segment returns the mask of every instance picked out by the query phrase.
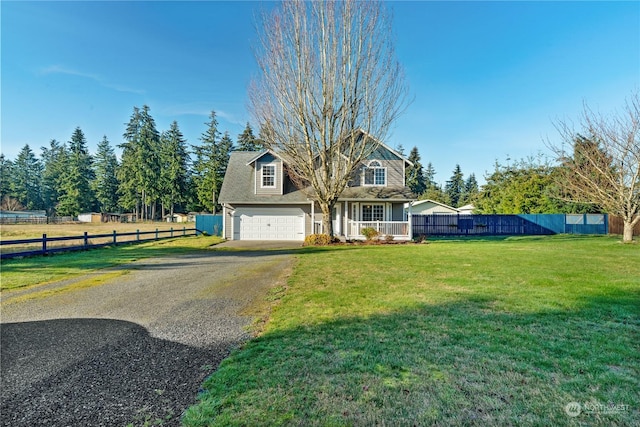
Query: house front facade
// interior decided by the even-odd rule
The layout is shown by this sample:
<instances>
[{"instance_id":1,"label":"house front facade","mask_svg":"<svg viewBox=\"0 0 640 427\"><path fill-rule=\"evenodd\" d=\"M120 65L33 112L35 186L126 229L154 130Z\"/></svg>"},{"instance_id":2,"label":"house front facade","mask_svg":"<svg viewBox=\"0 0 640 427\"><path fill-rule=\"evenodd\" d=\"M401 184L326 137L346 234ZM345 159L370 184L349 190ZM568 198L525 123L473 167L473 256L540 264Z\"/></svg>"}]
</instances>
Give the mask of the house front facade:
<instances>
[{"instance_id":1,"label":"house front facade","mask_svg":"<svg viewBox=\"0 0 640 427\"><path fill-rule=\"evenodd\" d=\"M223 210L223 237L232 240L303 240L308 235L322 232L322 213L317 203L305 192L295 186L288 174L283 160L274 152L266 150L258 152L232 152L219 197ZM412 238L410 222L403 205L416 199L405 184L405 167L410 163L399 153L383 144L379 144L377 148L360 164L349 185L340 196L332 212L333 235L346 239L364 239L362 229L369 226L377 229L381 237L390 236L398 240L408 240Z\"/></svg>"}]
</instances>

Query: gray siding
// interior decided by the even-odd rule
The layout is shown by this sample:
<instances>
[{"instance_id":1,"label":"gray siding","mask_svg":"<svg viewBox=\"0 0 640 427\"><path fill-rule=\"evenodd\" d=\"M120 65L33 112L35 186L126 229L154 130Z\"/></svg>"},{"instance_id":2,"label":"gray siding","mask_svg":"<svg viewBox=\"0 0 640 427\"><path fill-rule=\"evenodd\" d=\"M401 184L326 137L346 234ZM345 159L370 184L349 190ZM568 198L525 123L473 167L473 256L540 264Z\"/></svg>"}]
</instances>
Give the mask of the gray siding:
<instances>
[{"instance_id":1,"label":"gray siding","mask_svg":"<svg viewBox=\"0 0 640 427\"><path fill-rule=\"evenodd\" d=\"M283 169L281 160L275 157L270 154L266 154L255 163L255 190L256 194L265 195L282 195L283 184L282 182L283 176L282 170ZM271 164L275 165L275 187L271 188L271 187L266 188L262 187L262 166Z\"/></svg>"},{"instance_id":2,"label":"gray siding","mask_svg":"<svg viewBox=\"0 0 640 427\"><path fill-rule=\"evenodd\" d=\"M381 158L371 159L372 160L378 160L383 167L386 168L386 187L402 187L405 185L404 180L404 160L385 160ZM363 186L364 179L363 176L366 166L370 161L369 159L359 167L354 178L350 181L349 186L352 187L358 187Z\"/></svg>"}]
</instances>

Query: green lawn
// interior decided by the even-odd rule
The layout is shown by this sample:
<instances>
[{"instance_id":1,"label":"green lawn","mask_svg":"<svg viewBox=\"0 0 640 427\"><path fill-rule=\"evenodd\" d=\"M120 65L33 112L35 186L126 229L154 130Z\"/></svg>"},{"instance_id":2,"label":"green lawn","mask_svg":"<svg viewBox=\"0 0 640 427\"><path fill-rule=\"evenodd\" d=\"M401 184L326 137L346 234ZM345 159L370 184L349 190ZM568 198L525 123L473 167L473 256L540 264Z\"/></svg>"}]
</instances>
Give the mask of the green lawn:
<instances>
[{"instance_id":1,"label":"green lawn","mask_svg":"<svg viewBox=\"0 0 640 427\"><path fill-rule=\"evenodd\" d=\"M205 249L222 241L218 236L193 236L162 240L136 244L129 244L86 251L70 252L47 256L37 256L18 259L11 259L0 261L0 290L6 290L53 282L60 280L76 277L96 270L128 263L136 260L155 256L175 254Z\"/></svg>"},{"instance_id":2,"label":"green lawn","mask_svg":"<svg viewBox=\"0 0 640 427\"><path fill-rule=\"evenodd\" d=\"M466 241L439 241L421 245L394 245L311 248L300 251L298 264L263 333L233 354L205 384L200 403L188 411L183 419L187 426L356 425L536 425L637 425L640 415L640 246L620 244L616 238L555 236ZM580 402L582 411L577 417L568 417L564 407L571 402Z\"/></svg>"}]
</instances>

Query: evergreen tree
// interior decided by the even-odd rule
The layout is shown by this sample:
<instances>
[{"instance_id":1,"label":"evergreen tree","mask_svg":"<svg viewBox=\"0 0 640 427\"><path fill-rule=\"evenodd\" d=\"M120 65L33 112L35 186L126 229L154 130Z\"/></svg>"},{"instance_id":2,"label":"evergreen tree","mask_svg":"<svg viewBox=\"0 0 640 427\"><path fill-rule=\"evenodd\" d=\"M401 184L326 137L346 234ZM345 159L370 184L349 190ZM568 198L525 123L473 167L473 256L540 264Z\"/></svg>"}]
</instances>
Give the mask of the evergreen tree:
<instances>
[{"instance_id":1,"label":"evergreen tree","mask_svg":"<svg viewBox=\"0 0 640 427\"><path fill-rule=\"evenodd\" d=\"M452 176L445 186L445 192L448 196L450 200L451 206L455 207L459 207L465 187L465 183L464 179L463 174L459 165L457 164L453 172Z\"/></svg>"},{"instance_id":2,"label":"evergreen tree","mask_svg":"<svg viewBox=\"0 0 640 427\"><path fill-rule=\"evenodd\" d=\"M171 215L173 215L175 205L187 201L188 187L188 170L189 156L186 145L186 141L178 126L178 124L175 120L171 125L170 129L162 134L160 142L161 143L160 160L161 165L160 184L160 189L163 212L163 217L165 208L168 208Z\"/></svg>"},{"instance_id":3,"label":"evergreen tree","mask_svg":"<svg viewBox=\"0 0 640 427\"><path fill-rule=\"evenodd\" d=\"M154 219L156 215L156 205L159 198L160 164L159 156L160 146L160 135L156 128L155 122L150 113L148 106L144 105L140 111L136 106L123 136L125 142L119 146L123 149L122 162L118 172L118 178L120 182L120 204L126 209L135 209L138 219Z\"/></svg>"},{"instance_id":4,"label":"evergreen tree","mask_svg":"<svg viewBox=\"0 0 640 427\"><path fill-rule=\"evenodd\" d=\"M251 127L248 121L243 132L238 135L237 144L238 144L237 149L239 151L258 151L262 149L262 145L258 139L255 136Z\"/></svg>"},{"instance_id":5,"label":"evergreen tree","mask_svg":"<svg viewBox=\"0 0 640 427\"><path fill-rule=\"evenodd\" d=\"M413 193L417 195L420 195L427 189L423 168L420 162L420 156L418 152L418 148L414 146L409 155L408 160L414 164L406 168L406 183Z\"/></svg>"},{"instance_id":6,"label":"evergreen tree","mask_svg":"<svg viewBox=\"0 0 640 427\"><path fill-rule=\"evenodd\" d=\"M88 151L86 139L80 127L76 127L69 142L65 165L60 184L58 202L56 210L60 215L76 216L81 213L93 210L95 199L90 183L94 178L94 172L92 168L92 158Z\"/></svg>"},{"instance_id":7,"label":"evergreen tree","mask_svg":"<svg viewBox=\"0 0 640 427\"><path fill-rule=\"evenodd\" d=\"M42 152L41 159L43 164L42 185L42 194L44 207L48 211L49 215L53 215L56 209L61 192L62 179L66 171L68 154L65 145L52 138L49 145L49 148L45 147L40 148Z\"/></svg>"},{"instance_id":8,"label":"evergreen tree","mask_svg":"<svg viewBox=\"0 0 640 427\"><path fill-rule=\"evenodd\" d=\"M426 189L433 187L437 187L438 186L435 180L436 171L431 162L429 162L424 172L425 185Z\"/></svg>"},{"instance_id":9,"label":"evergreen tree","mask_svg":"<svg viewBox=\"0 0 640 427\"><path fill-rule=\"evenodd\" d=\"M196 187L196 194L200 205L211 212L215 213L216 207L218 206L217 199L228 163L231 150L233 149L233 143L227 131L223 138L219 138L220 133L217 128L218 124L216 117L215 111L211 111L210 120L207 124L208 128L201 136L202 145L193 147L196 158L194 165L194 183Z\"/></svg>"},{"instance_id":10,"label":"evergreen tree","mask_svg":"<svg viewBox=\"0 0 640 427\"><path fill-rule=\"evenodd\" d=\"M479 192L479 187L476 179L475 174L471 173L465 182L464 187L464 191L463 191L460 203L461 206L472 203L475 198Z\"/></svg>"},{"instance_id":11,"label":"evergreen tree","mask_svg":"<svg viewBox=\"0 0 640 427\"><path fill-rule=\"evenodd\" d=\"M30 210L42 208L41 191L40 193L42 174L42 167L41 163L27 144L20 151L16 159L12 170L11 191L13 195L21 205Z\"/></svg>"},{"instance_id":12,"label":"evergreen tree","mask_svg":"<svg viewBox=\"0 0 640 427\"><path fill-rule=\"evenodd\" d=\"M474 201L475 209L484 214L517 214L540 213L594 213L594 207L590 205L563 202L555 197L558 168L550 166L535 159L519 160L511 165L504 166L496 161L494 173L486 177L486 183Z\"/></svg>"},{"instance_id":13,"label":"evergreen tree","mask_svg":"<svg viewBox=\"0 0 640 427\"><path fill-rule=\"evenodd\" d=\"M12 195L11 188L12 173L13 163L9 160L5 158L4 154L0 154L0 201L5 199L5 197L9 197Z\"/></svg>"},{"instance_id":14,"label":"evergreen tree","mask_svg":"<svg viewBox=\"0 0 640 427\"><path fill-rule=\"evenodd\" d=\"M134 107L133 112L127 125L123 137L126 141L118 146L122 149L121 162L116 172L116 176L119 183L118 191L119 197L119 205L127 211L133 211L139 219L140 217L140 195L138 191L138 182L136 178L137 161L136 160L137 141L140 127L140 112L138 107Z\"/></svg>"},{"instance_id":15,"label":"evergreen tree","mask_svg":"<svg viewBox=\"0 0 640 427\"><path fill-rule=\"evenodd\" d=\"M98 145L94 161L94 174L95 178L91 184L101 213L114 212L118 210L118 200L117 193L119 185L116 174L118 167L117 157L106 136L104 136L102 140Z\"/></svg>"}]
</instances>

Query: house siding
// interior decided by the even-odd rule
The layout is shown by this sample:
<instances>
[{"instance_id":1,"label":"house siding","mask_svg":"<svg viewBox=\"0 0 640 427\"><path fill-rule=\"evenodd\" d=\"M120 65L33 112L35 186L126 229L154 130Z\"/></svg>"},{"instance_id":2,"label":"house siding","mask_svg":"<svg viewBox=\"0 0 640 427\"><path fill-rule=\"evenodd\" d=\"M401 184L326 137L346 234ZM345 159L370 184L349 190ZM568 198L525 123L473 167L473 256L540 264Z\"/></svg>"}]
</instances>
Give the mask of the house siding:
<instances>
[{"instance_id":1,"label":"house siding","mask_svg":"<svg viewBox=\"0 0 640 427\"><path fill-rule=\"evenodd\" d=\"M265 195L282 195L283 184L282 161L271 154L266 154L259 159L255 164L254 174L255 176L255 190L256 194ZM270 187L266 188L262 187L262 165L275 165L275 187Z\"/></svg>"},{"instance_id":2,"label":"house siding","mask_svg":"<svg viewBox=\"0 0 640 427\"><path fill-rule=\"evenodd\" d=\"M372 158L363 162L359 168L358 168L354 179L349 182L349 187L359 187L363 186L364 178L364 171L368 163L372 160L376 160L380 161L382 167L386 168L386 187L404 187L404 161L395 159L391 160L387 160L380 157L378 158Z\"/></svg>"}]
</instances>

